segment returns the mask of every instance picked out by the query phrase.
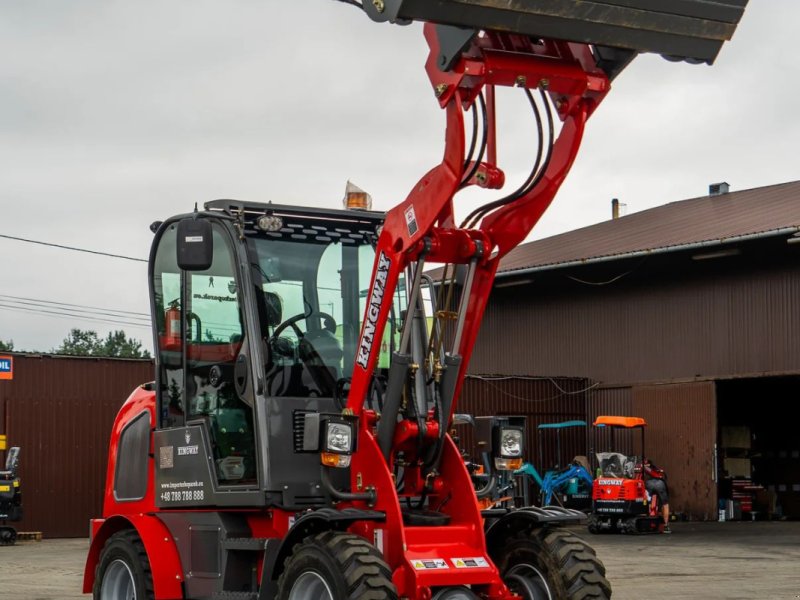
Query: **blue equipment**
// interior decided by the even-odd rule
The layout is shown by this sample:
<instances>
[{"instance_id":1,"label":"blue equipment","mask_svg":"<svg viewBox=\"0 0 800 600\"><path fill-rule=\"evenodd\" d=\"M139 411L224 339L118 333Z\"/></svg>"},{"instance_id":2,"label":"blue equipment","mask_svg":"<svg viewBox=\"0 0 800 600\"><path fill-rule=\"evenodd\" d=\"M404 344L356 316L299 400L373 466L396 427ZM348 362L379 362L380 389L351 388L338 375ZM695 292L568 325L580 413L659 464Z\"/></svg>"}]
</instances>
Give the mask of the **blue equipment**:
<instances>
[{"instance_id":1,"label":"blue equipment","mask_svg":"<svg viewBox=\"0 0 800 600\"><path fill-rule=\"evenodd\" d=\"M561 443L561 431L565 429L587 426L586 422L581 420L573 420L564 422L540 424L537 429L539 430L539 465L544 463L543 455L542 432L546 430L555 431L558 463L542 477L533 465L526 463L515 474L532 479L540 489L540 502L542 506L558 504L572 508L586 509L590 508L593 479L588 469L583 465L575 461L562 468Z\"/></svg>"},{"instance_id":2,"label":"blue equipment","mask_svg":"<svg viewBox=\"0 0 800 600\"><path fill-rule=\"evenodd\" d=\"M590 503L593 480L588 471L580 464L574 462L562 470L551 470L546 473L542 486L542 506L551 505L555 497L558 504L568 505L573 504L579 504L587 508Z\"/></svg>"}]
</instances>

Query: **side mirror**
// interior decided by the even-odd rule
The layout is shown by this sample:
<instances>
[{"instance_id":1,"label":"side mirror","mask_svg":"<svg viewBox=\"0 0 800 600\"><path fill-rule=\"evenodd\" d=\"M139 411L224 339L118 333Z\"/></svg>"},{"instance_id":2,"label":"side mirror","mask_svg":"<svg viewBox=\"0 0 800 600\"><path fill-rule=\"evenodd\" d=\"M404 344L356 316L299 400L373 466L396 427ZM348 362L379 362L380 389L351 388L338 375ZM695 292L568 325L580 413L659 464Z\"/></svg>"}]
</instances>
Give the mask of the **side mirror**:
<instances>
[{"instance_id":1,"label":"side mirror","mask_svg":"<svg viewBox=\"0 0 800 600\"><path fill-rule=\"evenodd\" d=\"M180 269L188 271L202 271L210 268L213 261L213 244L211 223L207 220L195 218L187 218L180 221L177 228L177 262Z\"/></svg>"}]
</instances>

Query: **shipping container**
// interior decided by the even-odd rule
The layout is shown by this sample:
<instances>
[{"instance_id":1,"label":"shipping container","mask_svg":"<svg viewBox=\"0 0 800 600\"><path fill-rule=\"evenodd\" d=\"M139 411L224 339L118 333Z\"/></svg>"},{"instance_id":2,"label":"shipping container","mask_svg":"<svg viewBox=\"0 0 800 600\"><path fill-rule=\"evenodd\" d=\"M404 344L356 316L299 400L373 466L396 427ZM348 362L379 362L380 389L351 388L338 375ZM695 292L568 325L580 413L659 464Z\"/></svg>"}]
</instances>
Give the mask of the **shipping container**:
<instances>
[{"instance_id":1,"label":"shipping container","mask_svg":"<svg viewBox=\"0 0 800 600\"><path fill-rule=\"evenodd\" d=\"M102 513L102 497L104 492L108 446L112 424L118 410L136 386L154 379L152 361L14 354L14 378L10 381L0 381L0 405L4 410L5 420L3 432L7 435L9 446L20 446L20 474L22 481L24 519L14 527L23 532L40 532L46 537L80 537L88 535L89 519Z\"/></svg>"}]
</instances>

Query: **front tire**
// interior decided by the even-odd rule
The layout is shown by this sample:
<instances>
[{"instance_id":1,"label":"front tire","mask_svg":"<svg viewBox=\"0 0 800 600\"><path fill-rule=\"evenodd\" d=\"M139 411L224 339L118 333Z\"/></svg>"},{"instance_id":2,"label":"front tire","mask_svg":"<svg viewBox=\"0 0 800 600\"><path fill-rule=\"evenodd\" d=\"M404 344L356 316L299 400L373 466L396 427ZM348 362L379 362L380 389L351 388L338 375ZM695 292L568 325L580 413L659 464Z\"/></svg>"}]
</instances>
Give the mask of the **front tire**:
<instances>
[{"instance_id":1,"label":"front tire","mask_svg":"<svg viewBox=\"0 0 800 600\"><path fill-rule=\"evenodd\" d=\"M93 590L93 600L154 600L154 595L151 570L143 543L134 530L123 530L111 536L105 543L98 562Z\"/></svg>"},{"instance_id":2,"label":"front tire","mask_svg":"<svg viewBox=\"0 0 800 600\"><path fill-rule=\"evenodd\" d=\"M605 568L591 547L579 537L570 532L558 529L542 528L527 532L520 532L509 538L496 558L495 562L506 585L524 600L605 600L611 597L611 587L605 576Z\"/></svg>"},{"instance_id":3,"label":"front tire","mask_svg":"<svg viewBox=\"0 0 800 600\"><path fill-rule=\"evenodd\" d=\"M391 571L376 548L361 537L332 530L306 538L293 548L292 554L287 560L278 582L278 600L398 600L398 595L391 579Z\"/></svg>"}]
</instances>

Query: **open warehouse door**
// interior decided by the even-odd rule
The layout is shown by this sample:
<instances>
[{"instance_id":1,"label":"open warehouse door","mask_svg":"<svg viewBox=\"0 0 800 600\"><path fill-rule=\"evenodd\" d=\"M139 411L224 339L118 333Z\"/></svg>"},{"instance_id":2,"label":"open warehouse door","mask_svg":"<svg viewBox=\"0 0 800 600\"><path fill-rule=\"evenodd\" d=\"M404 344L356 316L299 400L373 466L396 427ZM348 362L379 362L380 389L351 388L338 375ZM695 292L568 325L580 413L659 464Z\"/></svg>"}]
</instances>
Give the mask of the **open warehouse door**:
<instances>
[{"instance_id":1,"label":"open warehouse door","mask_svg":"<svg viewBox=\"0 0 800 600\"><path fill-rule=\"evenodd\" d=\"M720 507L725 519L800 519L800 439L797 422L800 417L800 408L796 400L800 392L800 375L723 380L717 381L718 415L718 457L717 461Z\"/></svg>"}]
</instances>

